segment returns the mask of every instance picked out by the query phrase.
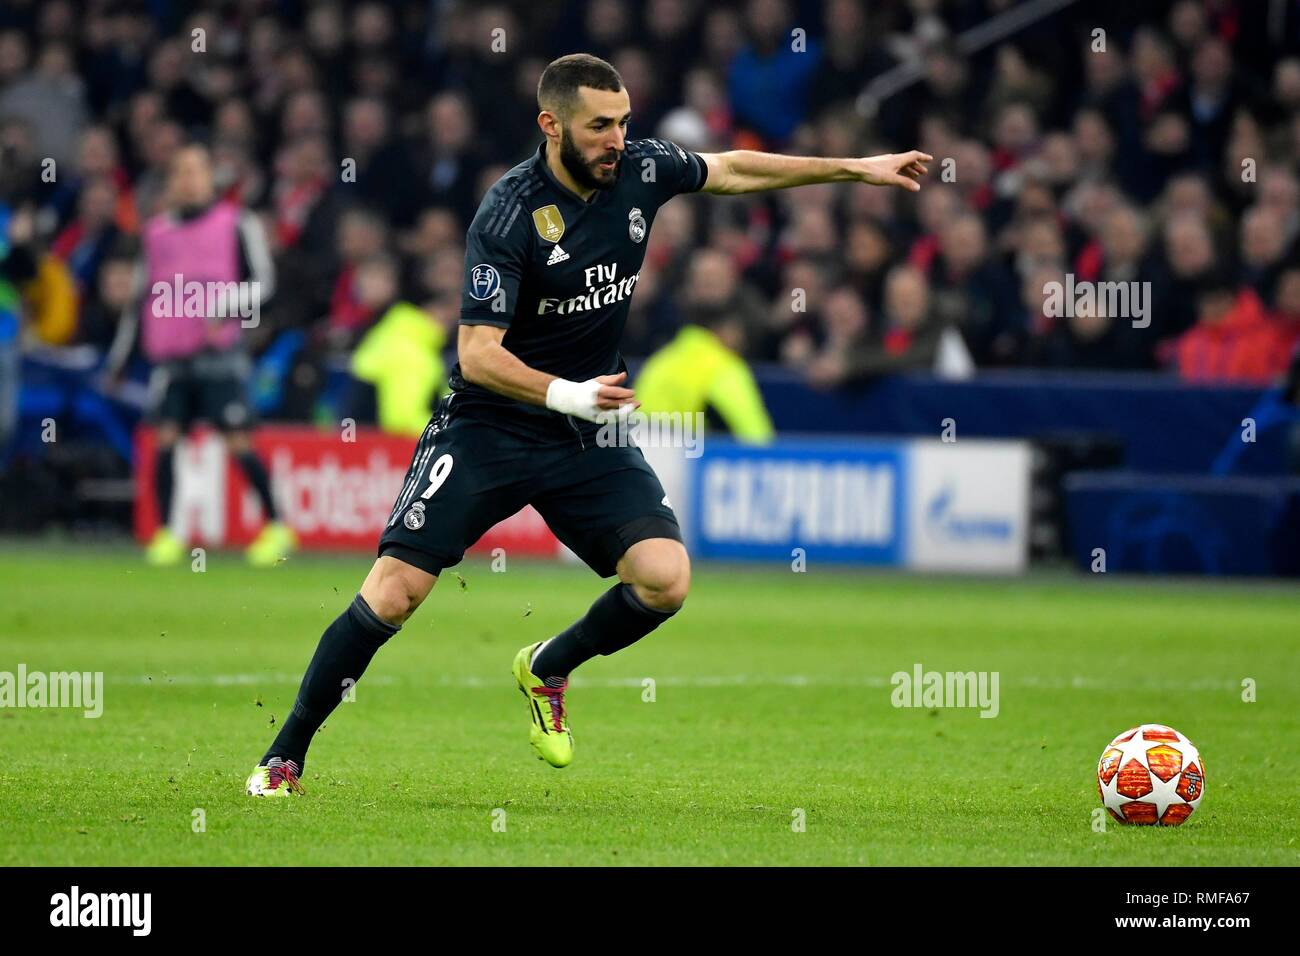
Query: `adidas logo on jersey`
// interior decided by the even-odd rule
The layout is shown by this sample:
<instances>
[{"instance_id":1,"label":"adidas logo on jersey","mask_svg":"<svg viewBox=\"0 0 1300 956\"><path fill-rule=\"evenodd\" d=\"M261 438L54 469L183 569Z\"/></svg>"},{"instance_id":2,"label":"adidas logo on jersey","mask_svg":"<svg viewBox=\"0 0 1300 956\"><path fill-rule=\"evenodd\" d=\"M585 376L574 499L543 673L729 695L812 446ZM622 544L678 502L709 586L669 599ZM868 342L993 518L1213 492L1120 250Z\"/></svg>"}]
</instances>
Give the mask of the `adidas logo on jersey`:
<instances>
[{"instance_id":1,"label":"adidas logo on jersey","mask_svg":"<svg viewBox=\"0 0 1300 956\"><path fill-rule=\"evenodd\" d=\"M557 243L554 247L547 261L546 265L552 265L570 259L569 255L563 251Z\"/></svg>"}]
</instances>

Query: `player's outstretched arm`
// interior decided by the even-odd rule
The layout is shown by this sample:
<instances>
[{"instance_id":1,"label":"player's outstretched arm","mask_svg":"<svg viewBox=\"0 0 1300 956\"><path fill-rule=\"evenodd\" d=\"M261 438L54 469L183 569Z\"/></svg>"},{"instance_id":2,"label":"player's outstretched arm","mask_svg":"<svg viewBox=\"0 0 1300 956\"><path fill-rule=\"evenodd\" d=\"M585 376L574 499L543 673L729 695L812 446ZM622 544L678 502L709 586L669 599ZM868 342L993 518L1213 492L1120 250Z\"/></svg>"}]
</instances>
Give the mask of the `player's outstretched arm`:
<instances>
[{"instance_id":1,"label":"player's outstretched arm","mask_svg":"<svg viewBox=\"0 0 1300 956\"><path fill-rule=\"evenodd\" d=\"M700 154L708 169L707 179L701 191L718 194L739 194L823 183L856 181L873 185L896 186L912 191L920 190L919 178L927 173L926 163L934 157L916 150L900 153L858 158L801 157L745 150L736 150L722 153Z\"/></svg>"},{"instance_id":2,"label":"player's outstretched arm","mask_svg":"<svg viewBox=\"0 0 1300 956\"><path fill-rule=\"evenodd\" d=\"M624 406L637 407L632 389L620 387L627 373L601 376L582 382L565 380L529 367L503 345L505 330L495 326L461 324L458 335L458 354L462 376L468 381L514 399L593 421L600 420L602 412L610 412Z\"/></svg>"}]
</instances>

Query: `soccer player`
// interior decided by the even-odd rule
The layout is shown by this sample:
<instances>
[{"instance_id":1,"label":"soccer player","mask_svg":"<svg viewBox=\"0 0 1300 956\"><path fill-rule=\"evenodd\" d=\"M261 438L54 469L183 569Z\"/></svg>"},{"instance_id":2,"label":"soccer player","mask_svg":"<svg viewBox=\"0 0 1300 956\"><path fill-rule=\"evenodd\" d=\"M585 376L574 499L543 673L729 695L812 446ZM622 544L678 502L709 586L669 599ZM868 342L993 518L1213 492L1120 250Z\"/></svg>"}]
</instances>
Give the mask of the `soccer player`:
<instances>
[{"instance_id":1,"label":"soccer player","mask_svg":"<svg viewBox=\"0 0 1300 956\"><path fill-rule=\"evenodd\" d=\"M142 299L141 307L122 326L107 363L110 369L119 369L139 325L145 354L155 365L150 385L157 444L154 462L154 490L160 525L146 549L146 560L155 565L177 564L185 555L185 544L169 528L173 495L174 450L179 439L200 418L215 426L261 502L266 522L247 552L248 561L258 566L273 565L297 545L294 532L278 520L266 469L251 445L252 414L247 394L252 363L238 342L243 314L253 315L273 294L275 274L264 231L255 215L217 197L210 154L205 146L194 144L178 150L169 170L168 209L147 221L141 234L143 258L137 282Z\"/></svg>"},{"instance_id":2,"label":"soccer player","mask_svg":"<svg viewBox=\"0 0 1300 956\"><path fill-rule=\"evenodd\" d=\"M677 194L698 191L731 194L830 182L855 181L917 190L929 156L917 152L852 159L793 157L746 151L699 155L658 139L627 140L630 100L617 71L598 57L575 53L549 63L538 84L538 122L545 139L534 155L505 174L486 194L468 232L457 363L451 374L451 390L422 435L380 543L376 561L350 606L327 628L307 669L295 705L245 786L250 795L286 796L302 790L299 781L310 739L379 650L424 601L443 569L459 563L466 548L497 522L532 503L561 541L602 577L619 579L567 630L519 649L512 671L529 713L531 744L551 766L565 767L574 754L564 696L571 671L593 656L613 654L647 635L677 613L688 593L690 564L669 499L639 449L596 442L601 420L637 407L618 347L657 208Z\"/></svg>"}]
</instances>

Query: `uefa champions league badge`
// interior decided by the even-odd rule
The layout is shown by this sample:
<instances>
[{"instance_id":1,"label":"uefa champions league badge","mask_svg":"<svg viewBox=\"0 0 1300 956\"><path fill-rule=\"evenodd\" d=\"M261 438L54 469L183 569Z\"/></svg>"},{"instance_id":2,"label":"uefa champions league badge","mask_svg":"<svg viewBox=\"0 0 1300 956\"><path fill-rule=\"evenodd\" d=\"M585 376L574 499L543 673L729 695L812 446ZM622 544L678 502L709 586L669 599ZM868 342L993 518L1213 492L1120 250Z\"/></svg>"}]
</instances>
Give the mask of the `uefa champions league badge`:
<instances>
[{"instance_id":1,"label":"uefa champions league badge","mask_svg":"<svg viewBox=\"0 0 1300 956\"><path fill-rule=\"evenodd\" d=\"M482 263L473 267L470 274L470 294L474 299L482 301L491 298L500 287L500 275L493 265Z\"/></svg>"},{"instance_id":2,"label":"uefa champions league badge","mask_svg":"<svg viewBox=\"0 0 1300 956\"><path fill-rule=\"evenodd\" d=\"M641 211L638 207L633 207L629 214L629 235L633 242L640 243L644 240L647 228L646 223Z\"/></svg>"},{"instance_id":3,"label":"uefa champions league badge","mask_svg":"<svg viewBox=\"0 0 1300 956\"><path fill-rule=\"evenodd\" d=\"M422 528L425 523L425 504L421 501L416 501L409 509L404 517L403 522L406 528L413 531L417 531Z\"/></svg>"}]
</instances>

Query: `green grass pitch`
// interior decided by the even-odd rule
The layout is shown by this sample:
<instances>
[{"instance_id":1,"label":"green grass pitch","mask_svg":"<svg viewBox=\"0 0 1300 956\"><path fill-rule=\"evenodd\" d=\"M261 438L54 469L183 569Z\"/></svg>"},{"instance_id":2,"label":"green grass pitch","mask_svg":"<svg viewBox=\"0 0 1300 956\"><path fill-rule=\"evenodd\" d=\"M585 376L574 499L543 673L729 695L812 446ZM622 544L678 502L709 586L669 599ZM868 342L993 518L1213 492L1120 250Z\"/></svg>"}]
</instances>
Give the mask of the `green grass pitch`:
<instances>
[{"instance_id":1,"label":"green grass pitch","mask_svg":"<svg viewBox=\"0 0 1300 956\"><path fill-rule=\"evenodd\" d=\"M577 748L574 765L558 772L537 761L527 743L528 716L508 671L514 651L567 625L607 586L581 567L511 562L503 574L473 560L446 574L417 616L380 653L355 693L327 722L309 753L304 799L264 802L243 796L242 783L286 711L322 628L346 605L368 566L367 558L298 557L269 572L248 569L232 554L209 554L206 572L148 569L126 549L7 544L0 553L0 671L104 671L104 711L98 720L67 709L0 709L0 864L298 864L1296 865L1300 740L1300 595L1293 584L1140 581L1046 573L1016 580L924 578L818 567L814 554L807 571L700 565L684 612L638 646L582 667L568 695ZM1182 828L1107 827L1094 833L1095 762L1110 737L1139 722L1166 722L1188 735L1207 757L1207 798ZM998 671L1001 713L986 720L975 710L894 709L889 677L920 662L927 670ZM1256 702L1242 702L1245 678L1256 681Z\"/></svg>"}]
</instances>

